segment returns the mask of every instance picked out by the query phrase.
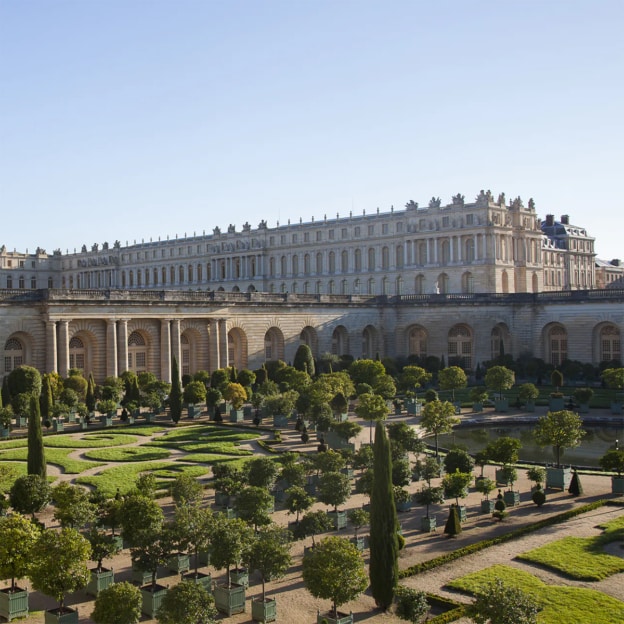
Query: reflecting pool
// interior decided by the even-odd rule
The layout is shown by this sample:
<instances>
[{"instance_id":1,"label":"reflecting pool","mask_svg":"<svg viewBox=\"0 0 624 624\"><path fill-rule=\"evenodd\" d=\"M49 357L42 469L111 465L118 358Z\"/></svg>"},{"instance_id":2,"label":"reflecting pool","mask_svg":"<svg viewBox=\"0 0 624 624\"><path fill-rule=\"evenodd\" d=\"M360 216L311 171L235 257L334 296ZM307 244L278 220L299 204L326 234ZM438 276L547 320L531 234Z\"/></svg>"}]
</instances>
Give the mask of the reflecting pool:
<instances>
[{"instance_id":1,"label":"reflecting pool","mask_svg":"<svg viewBox=\"0 0 624 624\"><path fill-rule=\"evenodd\" d=\"M488 443L500 437L507 436L519 439L522 444L519 454L521 460L552 464L555 460L554 450L550 447L540 448L533 439L533 424L515 424L505 425L493 423L489 427L477 426L456 427L452 433L439 436L439 448L449 448L455 445L466 448L470 453L474 453L486 447ZM599 467L599 460L607 450L614 448L617 439L620 448L624 447L624 432L621 426L584 426L587 433L579 447L572 449L564 449L561 454L561 464L592 467ZM432 444L432 438L428 438L427 442Z\"/></svg>"}]
</instances>

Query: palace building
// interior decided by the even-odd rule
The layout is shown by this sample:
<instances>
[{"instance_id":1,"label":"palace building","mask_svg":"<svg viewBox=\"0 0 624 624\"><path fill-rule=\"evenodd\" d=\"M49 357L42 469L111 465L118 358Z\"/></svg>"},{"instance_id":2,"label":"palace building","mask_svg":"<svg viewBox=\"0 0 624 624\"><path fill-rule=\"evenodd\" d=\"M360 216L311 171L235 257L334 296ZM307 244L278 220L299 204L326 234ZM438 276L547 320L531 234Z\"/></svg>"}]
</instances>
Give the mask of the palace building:
<instances>
[{"instance_id":1,"label":"palace building","mask_svg":"<svg viewBox=\"0 0 624 624\"><path fill-rule=\"evenodd\" d=\"M0 249L0 341L4 346L4 374L22 363L66 375L70 367L93 373L96 380L128 370L148 370L169 381L172 355L177 356L183 374L235 364L239 368L256 368L269 359L291 361L300 342L308 343L316 356L328 351L357 357L431 355L458 360L469 370L501 353L534 355L556 365L567 358L594 363L621 358L620 337L624 321L624 271L617 260L606 262L595 259L594 240L584 227L572 225L568 216L538 218L533 199L526 206L519 197L509 202L483 190L471 204L458 194L445 206L435 197L423 208L411 200L403 210L329 218L269 227L266 222L204 233L149 242L82 245L81 251L47 253L40 247L32 254Z\"/></svg>"}]
</instances>

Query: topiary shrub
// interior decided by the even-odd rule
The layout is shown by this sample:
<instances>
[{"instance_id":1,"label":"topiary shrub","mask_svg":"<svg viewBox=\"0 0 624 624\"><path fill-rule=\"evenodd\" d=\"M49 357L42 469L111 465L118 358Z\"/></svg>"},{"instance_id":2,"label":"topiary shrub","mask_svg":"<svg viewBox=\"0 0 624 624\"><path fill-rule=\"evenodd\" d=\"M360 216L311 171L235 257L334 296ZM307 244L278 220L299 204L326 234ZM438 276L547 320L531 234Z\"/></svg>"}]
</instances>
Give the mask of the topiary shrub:
<instances>
[{"instance_id":1,"label":"topiary shrub","mask_svg":"<svg viewBox=\"0 0 624 624\"><path fill-rule=\"evenodd\" d=\"M546 496L544 492L541 487L541 483L537 483L535 490L532 495L532 500L539 508L544 504L546 500Z\"/></svg>"}]
</instances>

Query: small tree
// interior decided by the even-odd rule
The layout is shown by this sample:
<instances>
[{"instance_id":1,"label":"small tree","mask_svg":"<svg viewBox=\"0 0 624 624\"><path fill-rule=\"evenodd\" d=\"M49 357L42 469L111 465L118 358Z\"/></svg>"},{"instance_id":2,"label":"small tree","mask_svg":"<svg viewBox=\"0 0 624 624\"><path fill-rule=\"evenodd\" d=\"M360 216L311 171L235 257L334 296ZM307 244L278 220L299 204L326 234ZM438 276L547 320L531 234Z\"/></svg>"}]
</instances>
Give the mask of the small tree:
<instances>
[{"instance_id":1,"label":"small tree","mask_svg":"<svg viewBox=\"0 0 624 624\"><path fill-rule=\"evenodd\" d=\"M348 512L348 518L349 522L353 525L354 531L354 537L357 539L359 529L364 526L370 522L370 513L362 508L354 508Z\"/></svg>"},{"instance_id":2,"label":"small tree","mask_svg":"<svg viewBox=\"0 0 624 624\"><path fill-rule=\"evenodd\" d=\"M344 504L348 499L351 493L351 483L347 475L337 472L328 472L321 475L318 485L318 497L319 501L334 508L334 512L338 512L338 506Z\"/></svg>"},{"instance_id":3,"label":"small tree","mask_svg":"<svg viewBox=\"0 0 624 624\"><path fill-rule=\"evenodd\" d=\"M573 472L568 491L571 495L577 497L583 494L583 488L581 482L580 477L577 470L573 470Z\"/></svg>"},{"instance_id":4,"label":"small tree","mask_svg":"<svg viewBox=\"0 0 624 624\"><path fill-rule=\"evenodd\" d=\"M171 372L172 376L172 380L171 389L169 397L169 405L171 418L174 423L178 423L182 414L182 389L180 376L178 362L174 355L172 358L172 368Z\"/></svg>"},{"instance_id":5,"label":"small tree","mask_svg":"<svg viewBox=\"0 0 624 624\"><path fill-rule=\"evenodd\" d=\"M304 512L311 508L315 500L312 496L308 494L304 488L299 486L292 486L285 491L285 505L289 514L296 514L296 524L299 524L299 516L301 512Z\"/></svg>"},{"instance_id":6,"label":"small tree","mask_svg":"<svg viewBox=\"0 0 624 624\"><path fill-rule=\"evenodd\" d=\"M451 366L438 371L438 377L439 385L441 390L452 390L452 400L455 401L455 390L466 387L467 383L467 376L463 369L457 366Z\"/></svg>"},{"instance_id":7,"label":"small tree","mask_svg":"<svg viewBox=\"0 0 624 624\"><path fill-rule=\"evenodd\" d=\"M140 589L126 581L114 583L107 588L99 592L96 598L93 611L90 618L97 624L137 624L141 616L142 599Z\"/></svg>"},{"instance_id":8,"label":"small tree","mask_svg":"<svg viewBox=\"0 0 624 624\"><path fill-rule=\"evenodd\" d=\"M538 604L531 596L520 589L506 584L500 578L481 588L478 593L473 604L468 607L467 614L476 624L537 624Z\"/></svg>"},{"instance_id":9,"label":"small tree","mask_svg":"<svg viewBox=\"0 0 624 624\"><path fill-rule=\"evenodd\" d=\"M519 386L518 391L518 398L521 402L525 404L529 401L533 401L539 397L539 389L532 383L524 383Z\"/></svg>"},{"instance_id":10,"label":"small tree","mask_svg":"<svg viewBox=\"0 0 624 624\"><path fill-rule=\"evenodd\" d=\"M27 463L27 472L31 475L38 475L44 478L47 476L47 470L41 425L40 406L38 396L31 395L30 400L30 416L28 424L28 440Z\"/></svg>"},{"instance_id":11,"label":"small tree","mask_svg":"<svg viewBox=\"0 0 624 624\"><path fill-rule=\"evenodd\" d=\"M607 387L615 391L615 399L617 402L618 392L621 393L624 388L624 367L620 368L611 368L605 369L602 373L602 380L606 383Z\"/></svg>"},{"instance_id":12,"label":"small tree","mask_svg":"<svg viewBox=\"0 0 624 624\"><path fill-rule=\"evenodd\" d=\"M540 485L545 482L546 477L546 473L545 469L540 466L532 466L528 469L526 473L529 480L533 482L537 485Z\"/></svg>"},{"instance_id":13,"label":"small tree","mask_svg":"<svg viewBox=\"0 0 624 624\"><path fill-rule=\"evenodd\" d=\"M31 514L34 519L35 514L45 509L50 500L51 494L51 490L46 478L36 475L26 475L16 479L11 488L9 496L10 503L12 508L19 513L26 514Z\"/></svg>"},{"instance_id":14,"label":"small tree","mask_svg":"<svg viewBox=\"0 0 624 624\"><path fill-rule=\"evenodd\" d=\"M603 470L610 472L616 472L617 476L621 477L624 472L624 450L620 449L612 449L608 451L600 458L599 463Z\"/></svg>"},{"instance_id":15,"label":"small tree","mask_svg":"<svg viewBox=\"0 0 624 624\"><path fill-rule=\"evenodd\" d=\"M171 495L176 506L187 505L197 505L201 500L203 492L203 488L202 484L188 474L184 473L177 476L171 486Z\"/></svg>"},{"instance_id":16,"label":"small tree","mask_svg":"<svg viewBox=\"0 0 624 624\"><path fill-rule=\"evenodd\" d=\"M274 524L262 528L254 537L249 548L249 562L251 570L256 570L260 573L262 585L262 601L265 602L265 583L268 578L275 579L282 578L291 564L290 548L291 544L291 536L290 532Z\"/></svg>"},{"instance_id":17,"label":"small tree","mask_svg":"<svg viewBox=\"0 0 624 624\"><path fill-rule=\"evenodd\" d=\"M90 578L90 574L87 565L91 555L91 548L89 542L75 529L63 528L59 531L44 530L39 537L33 551L34 556L29 573L30 578L35 589L56 599L59 604L59 613L65 612L64 600L66 594L85 588Z\"/></svg>"},{"instance_id":18,"label":"small tree","mask_svg":"<svg viewBox=\"0 0 624 624\"><path fill-rule=\"evenodd\" d=\"M312 543L313 549L316 545L314 537L318 534L328 531L333 528L333 524L331 520L325 512L320 510L306 513L294 530L295 537L298 539L304 539L310 535L312 538Z\"/></svg>"},{"instance_id":19,"label":"small tree","mask_svg":"<svg viewBox=\"0 0 624 624\"><path fill-rule=\"evenodd\" d=\"M359 417L368 421L371 426L370 430L369 441L372 445L372 422L386 419L389 413L389 409L386 400L379 395L366 392L358 396L358 403L354 411Z\"/></svg>"},{"instance_id":20,"label":"small tree","mask_svg":"<svg viewBox=\"0 0 624 624\"><path fill-rule=\"evenodd\" d=\"M28 519L18 513L8 516L0 517L0 555L0 578L11 580L11 591L17 591L16 579L21 579L27 575L33 556L34 548L39 536L39 531L36 525Z\"/></svg>"},{"instance_id":21,"label":"small tree","mask_svg":"<svg viewBox=\"0 0 624 624\"><path fill-rule=\"evenodd\" d=\"M487 478L481 478L476 483L476 490L485 496L485 500L489 500L489 494L496 488L496 484L494 480Z\"/></svg>"},{"instance_id":22,"label":"small tree","mask_svg":"<svg viewBox=\"0 0 624 624\"><path fill-rule=\"evenodd\" d=\"M199 576L199 553L202 551L207 551L211 542L213 529L215 524L215 518L210 508L201 508L195 505L188 505L184 504L176 507L173 522L171 529L175 539L181 548L185 550L189 550L194 556L195 567L194 572L195 579Z\"/></svg>"},{"instance_id":23,"label":"small tree","mask_svg":"<svg viewBox=\"0 0 624 624\"><path fill-rule=\"evenodd\" d=\"M163 525L164 521L164 515L161 507L151 498L138 494L133 494L124 498L120 511L120 519L122 530L122 534L126 542L131 546L137 546L146 542L155 534L159 532Z\"/></svg>"},{"instance_id":24,"label":"small tree","mask_svg":"<svg viewBox=\"0 0 624 624\"><path fill-rule=\"evenodd\" d=\"M183 391L183 401L187 404L198 404L204 402L206 399L206 386L201 381L190 381L185 387Z\"/></svg>"},{"instance_id":25,"label":"small tree","mask_svg":"<svg viewBox=\"0 0 624 624\"><path fill-rule=\"evenodd\" d=\"M263 488L270 489L274 486L278 473L278 465L274 459L267 457L257 457L250 460L245 464L244 471L246 476L246 480L249 485Z\"/></svg>"},{"instance_id":26,"label":"small tree","mask_svg":"<svg viewBox=\"0 0 624 624\"><path fill-rule=\"evenodd\" d=\"M217 610L214 605L214 600L210 593L202 586L191 581L183 581L169 589L163 599L161 604L156 613L156 619L159 624L215 624L216 620Z\"/></svg>"},{"instance_id":27,"label":"small tree","mask_svg":"<svg viewBox=\"0 0 624 624\"><path fill-rule=\"evenodd\" d=\"M397 616L414 624L418 624L429 611L431 607L427 601L425 592L402 586L397 589L397 603L396 612Z\"/></svg>"},{"instance_id":28,"label":"small tree","mask_svg":"<svg viewBox=\"0 0 624 624\"><path fill-rule=\"evenodd\" d=\"M252 525L257 532L259 526L268 525L271 521L270 514L274 507L274 499L266 488L254 486L247 486L240 491L236 498L234 505L237 514L239 518Z\"/></svg>"},{"instance_id":29,"label":"small tree","mask_svg":"<svg viewBox=\"0 0 624 624\"><path fill-rule=\"evenodd\" d=\"M444 475L442 483L444 494L446 498L456 498L456 506L459 507L459 497L464 498L468 493L468 487L472 479L472 475L469 473L463 473L457 470L453 473Z\"/></svg>"},{"instance_id":30,"label":"small tree","mask_svg":"<svg viewBox=\"0 0 624 624\"><path fill-rule=\"evenodd\" d=\"M247 399L247 394L244 387L241 384L230 382L223 388L222 393L226 401L230 402L235 410L240 410Z\"/></svg>"},{"instance_id":31,"label":"small tree","mask_svg":"<svg viewBox=\"0 0 624 624\"><path fill-rule=\"evenodd\" d=\"M86 535L91 547L91 560L96 563L96 572L102 572L102 563L105 558L109 558L117 554L121 551L121 546L114 536L100 530L96 527L92 527Z\"/></svg>"},{"instance_id":32,"label":"small tree","mask_svg":"<svg viewBox=\"0 0 624 624\"><path fill-rule=\"evenodd\" d=\"M433 434L435 439L435 456L439 457L438 448L438 439L439 435L452 431L452 427L460 422L455 415L455 408L452 402L435 400L426 404L422 410L421 427L430 434Z\"/></svg>"},{"instance_id":33,"label":"small tree","mask_svg":"<svg viewBox=\"0 0 624 624\"><path fill-rule=\"evenodd\" d=\"M566 410L552 412L549 411L546 415L539 418L533 432L534 438L539 446L543 447L548 446L553 446L555 453L557 467L560 467L560 460L563 449L568 448L574 448L580 445L582 437L587 433L582 427L582 421L579 415L573 412Z\"/></svg>"},{"instance_id":34,"label":"small tree","mask_svg":"<svg viewBox=\"0 0 624 624\"><path fill-rule=\"evenodd\" d=\"M308 344L300 344L296 351L293 363L294 368L301 371L308 373L312 378L315 374L315 364L313 354Z\"/></svg>"},{"instance_id":35,"label":"small tree","mask_svg":"<svg viewBox=\"0 0 624 624\"><path fill-rule=\"evenodd\" d=\"M511 370L503 366L492 366L487 371L485 377L485 383L488 388L498 392L499 399L503 399L503 391L512 388L515 382L515 373Z\"/></svg>"},{"instance_id":36,"label":"small tree","mask_svg":"<svg viewBox=\"0 0 624 624\"><path fill-rule=\"evenodd\" d=\"M59 522L62 527L67 527L80 529L90 523L95 519L96 511L96 506L90 501L88 492L80 486L74 485L67 482L62 482L52 489L52 500L55 506L54 518Z\"/></svg>"},{"instance_id":37,"label":"small tree","mask_svg":"<svg viewBox=\"0 0 624 624\"><path fill-rule=\"evenodd\" d=\"M475 463L474 459L464 449L458 448L452 448L447 454L444 459L444 465L446 473L453 473L457 470L463 473L472 473Z\"/></svg>"},{"instance_id":38,"label":"small tree","mask_svg":"<svg viewBox=\"0 0 624 624\"><path fill-rule=\"evenodd\" d=\"M365 590L368 584L363 558L357 548L345 538L337 537L326 537L303 559L303 579L307 589L316 598L332 600L332 617L337 617L338 607L347 602L354 599Z\"/></svg>"},{"instance_id":39,"label":"small tree","mask_svg":"<svg viewBox=\"0 0 624 624\"><path fill-rule=\"evenodd\" d=\"M216 520L212 538L211 557L212 564L217 568L226 568L226 578L228 588L231 587L230 570L232 566L239 567L243 557L246 557L253 537L253 529L245 522L239 518L228 518L221 516Z\"/></svg>"}]
</instances>

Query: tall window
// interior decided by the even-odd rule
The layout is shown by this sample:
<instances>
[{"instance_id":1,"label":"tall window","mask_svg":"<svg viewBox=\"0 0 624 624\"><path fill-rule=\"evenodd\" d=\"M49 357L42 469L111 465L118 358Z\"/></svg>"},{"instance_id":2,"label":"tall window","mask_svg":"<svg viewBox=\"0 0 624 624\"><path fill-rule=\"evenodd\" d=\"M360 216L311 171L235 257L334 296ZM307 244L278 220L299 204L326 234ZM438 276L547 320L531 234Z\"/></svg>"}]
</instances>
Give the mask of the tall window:
<instances>
[{"instance_id":1,"label":"tall window","mask_svg":"<svg viewBox=\"0 0 624 624\"><path fill-rule=\"evenodd\" d=\"M375 270L376 260L376 253L374 248L370 248L368 251L368 271L373 271Z\"/></svg>"},{"instance_id":2,"label":"tall window","mask_svg":"<svg viewBox=\"0 0 624 624\"><path fill-rule=\"evenodd\" d=\"M549 357L550 365L559 366L567 357L567 334L565 330L562 326L555 326L550 328L548 335Z\"/></svg>"},{"instance_id":3,"label":"tall window","mask_svg":"<svg viewBox=\"0 0 624 624\"><path fill-rule=\"evenodd\" d=\"M24 350L21 341L15 338L11 338L6 341L4 349L4 372L9 373L16 368L24 364Z\"/></svg>"},{"instance_id":4,"label":"tall window","mask_svg":"<svg viewBox=\"0 0 624 624\"><path fill-rule=\"evenodd\" d=\"M147 346L144 336L139 332L133 331L128 338L128 369L137 372L141 372L147 370Z\"/></svg>"},{"instance_id":5,"label":"tall window","mask_svg":"<svg viewBox=\"0 0 624 624\"><path fill-rule=\"evenodd\" d=\"M408 343L409 355L412 355L420 357L427 357L427 335L425 330L421 327L414 327L409 330L408 337Z\"/></svg>"},{"instance_id":6,"label":"tall window","mask_svg":"<svg viewBox=\"0 0 624 624\"><path fill-rule=\"evenodd\" d=\"M608 362L612 360L621 360L620 333L619 329L611 325L601 328L600 333L600 361L604 362Z\"/></svg>"},{"instance_id":7,"label":"tall window","mask_svg":"<svg viewBox=\"0 0 624 624\"><path fill-rule=\"evenodd\" d=\"M85 370L85 356L86 352L84 344L80 337L73 336L69 342L69 362L70 368L74 368L79 369L84 372Z\"/></svg>"},{"instance_id":8,"label":"tall window","mask_svg":"<svg viewBox=\"0 0 624 624\"><path fill-rule=\"evenodd\" d=\"M346 250L341 253L341 272L343 273L347 273L349 269L348 257L348 253Z\"/></svg>"},{"instance_id":9,"label":"tall window","mask_svg":"<svg viewBox=\"0 0 624 624\"><path fill-rule=\"evenodd\" d=\"M191 375L191 346L188 337L184 334L180 337L181 349L181 375Z\"/></svg>"},{"instance_id":10,"label":"tall window","mask_svg":"<svg viewBox=\"0 0 624 624\"><path fill-rule=\"evenodd\" d=\"M457 365L466 370L472 370L472 354L473 350L472 341L472 334L469 328L463 325L457 325L450 330L448 336L448 360L449 364Z\"/></svg>"}]
</instances>

